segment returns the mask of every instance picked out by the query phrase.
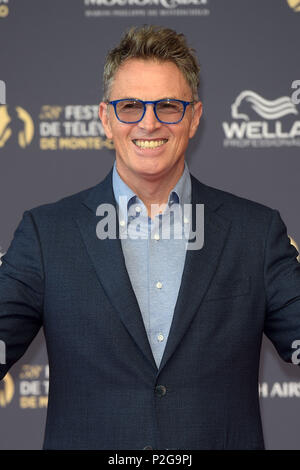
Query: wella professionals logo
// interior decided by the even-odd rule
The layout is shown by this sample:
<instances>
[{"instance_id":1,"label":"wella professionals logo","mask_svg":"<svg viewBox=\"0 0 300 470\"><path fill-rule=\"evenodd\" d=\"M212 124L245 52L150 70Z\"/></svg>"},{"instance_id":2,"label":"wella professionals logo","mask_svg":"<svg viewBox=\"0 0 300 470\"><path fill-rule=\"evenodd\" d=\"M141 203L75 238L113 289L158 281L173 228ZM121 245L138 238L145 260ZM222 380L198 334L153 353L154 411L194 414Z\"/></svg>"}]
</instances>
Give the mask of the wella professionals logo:
<instances>
[{"instance_id":1,"label":"wella professionals logo","mask_svg":"<svg viewBox=\"0 0 300 470\"><path fill-rule=\"evenodd\" d=\"M287 0L288 5L296 12L300 12L300 0Z\"/></svg>"},{"instance_id":2,"label":"wella professionals logo","mask_svg":"<svg viewBox=\"0 0 300 470\"><path fill-rule=\"evenodd\" d=\"M236 99L231 107L232 111L232 117L236 119L242 119L249 121L250 119L249 114L245 114L245 112L250 113L252 109L262 118L270 120L278 119L288 114L298 114L298 112L290 97L284 97L273 100L267 100L260 96L256 93L251 91L243 91Z\"/></svg>"},{"instance_id":3,"label":"wella professionals logo","mask_svg":"<svg viewBox=\"0 0 300 470\"><path fill-rule=\"evenodd\" d=\"M245 90L238 95L231 106L231 121L222 123L223 129L225 136L224 143L224 147L261 147L300 146L300 120L295 118L299 117L299 111L289 95L273 99L267 99L253 91Z\"/></svg>"}]
</instances>

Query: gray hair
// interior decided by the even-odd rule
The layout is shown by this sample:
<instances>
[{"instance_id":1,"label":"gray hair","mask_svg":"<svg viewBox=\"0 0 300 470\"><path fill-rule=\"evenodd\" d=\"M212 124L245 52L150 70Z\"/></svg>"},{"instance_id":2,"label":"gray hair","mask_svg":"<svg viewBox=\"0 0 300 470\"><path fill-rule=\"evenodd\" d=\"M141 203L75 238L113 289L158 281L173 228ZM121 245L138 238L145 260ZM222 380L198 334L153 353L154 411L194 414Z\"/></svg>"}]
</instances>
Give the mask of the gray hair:
<instances>
[{"instance_id":1,"label":"gray hair","mask_svg":"<svg viewBox=\"0 0 300 470\"><path fill-rule=\"evenodd\" d=\"M180 69L192 91L193 100L198 100L199 75L200 67L194 49L188 46L184 35L168 28L150 25L146 25L142 27L132 27L126 31L119 44L108 53L104 66L103 81L103 101L108 101L115 76L118 69L125 61L134 58L149 60L156 60L160 62L172 62Z\"/></svg>"}]
</instances>

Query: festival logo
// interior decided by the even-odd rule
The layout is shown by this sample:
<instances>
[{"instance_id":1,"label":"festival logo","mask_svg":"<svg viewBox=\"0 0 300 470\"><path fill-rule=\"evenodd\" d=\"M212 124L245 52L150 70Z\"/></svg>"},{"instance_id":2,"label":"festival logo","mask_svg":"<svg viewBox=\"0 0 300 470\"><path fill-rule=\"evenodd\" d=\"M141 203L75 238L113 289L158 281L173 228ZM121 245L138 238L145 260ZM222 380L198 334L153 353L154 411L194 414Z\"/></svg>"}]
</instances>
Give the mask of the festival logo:
<instances>
[{"instance_id":1,"label":"festival logo","mask_svg":"<svg viewBox=\"0 0 300 470\"><path fill-rule=\"evenodd\" d=\"M16 141L19 146L24 149L30 144L33 138L34 134L34 126L33 121L31 117L27 111L23 108L19 106L14 107L9 105L2 105L0 108L0 148L1 148L9 144L10 141Z\"/></svg>"},{"instance_id":2,"label":"festival logo","mask_svg":"<svg viewBox=\"0 0 300 470\"><path fill-rule=\"evenodd\" d=\"M300 261L300 259L299 248L296 242L293 238L289 236L290 242L296 249L298 251L298 255L297 259L299 263Z\"/></svg>"},{"instance_id":3,"label":"festival logo","mask_svg":"<svg viewBox=\"0 0 300 470\"><path fill-rule=\"evenodd\" d=\"M12 400L14 396L21 409L38 409L47 408L48 402L49 380L49 368L48 364L22 364L19 375L15 378L16 384L14 384L14 380L8 372L0 382L0 407L6 407Z\"/></svg>"},{"instance_id":4,"label":"festival logo","mask_svg":"<svg viewBox=\"0 0 300 470\"><path fill-rule=\"evenodd\" d=\"M287 2L290 7L291 8L296 12L300 12L300 0L287 0Z\"/></svg>"},{"instance_id":5,"label":"festival logo","mask_svg":"<svg viewBox=\"0 0 300 470\"><path fill-rule=\"evenodd\" d=\"M0 407L5 407L11 402L14 395L14 383L12 378L10 374L8 372L0 382Z\"/></svg>"},{"instance_id":6,"label":"festival logo","mask_svg":"<svg viewBox=\"0 0 300 470\"><path fill-rule=\"evenodd\" d=\"M9 5L8 7L9 0L0 0L0 20L7 17L9 13Z\"/></svg>"},{"instance_id":7,"label":"festival logo","mask_svg":"<svg viewBox=\"0 0 300 470\"><path fill-rule=\"evenodd\" d=\"M98 115L99 105L71 105L62 106L58 105L42 105L39 117L39 128L40 140L39 142L41 150L100 150L104 148L113 149L114 147L112 141L106 138L103 127Z\"/></svg>"},{"instance_id":8,"label":"festival logo","mask_svg":"<svg viewBox=\"0 0 300 470\"><path fill-rule=\"evenodd\" d=\"M37 409L46 408L48 404L49 376L49 368L48 364L23 364L19 376L18 388L19 392L19 406L23 409Z\"/></svg>"},{"instance_id":9,"label":"festival logo","mask_svg":"<svg viewBox=\"0 0 300 470\"><path fill-rule=\"evenodd\" d=\"M101 122L98 115L98 111L99 105L42 105L38 117L32 118L26 110L20 106L2 105L0 108L0 150L5 147L6 151L9 145L18 146L24 149L34 142L33 140L34 134L37 134L36 142L41 150L100 150L104 148L111 149L115 148L111 139L107 139Z\"/></svg>"}]
</instances>

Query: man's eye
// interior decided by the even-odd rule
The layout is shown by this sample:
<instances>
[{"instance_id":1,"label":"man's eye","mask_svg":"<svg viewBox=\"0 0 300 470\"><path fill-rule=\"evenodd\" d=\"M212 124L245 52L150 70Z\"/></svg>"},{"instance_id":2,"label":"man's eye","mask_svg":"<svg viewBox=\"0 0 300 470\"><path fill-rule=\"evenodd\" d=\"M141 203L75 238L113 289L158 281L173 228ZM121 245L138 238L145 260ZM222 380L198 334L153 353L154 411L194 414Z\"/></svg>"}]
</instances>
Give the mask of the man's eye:
<instances>
[{"instance_id":1,"label":"man's eye","mask_svg":"<svg viewBox=\"0 0 300 470\"><path fill-rule=\"evenodd\" d=\"M141 103L133 102L126 102L122 104L121 103L120 109L125 112L128 111L136 110L140 110L142 106L141 107Z\"/></svg>"},{"instance_id":2,"label":"man's eye","mask_svg":"<svg viewBox=\"0 0 300 470\"><path fill-rule=\"evenodd\" d=\"M180 105L176 103L164 102L163 103L159 103L159 107L157 108L161 111L168 112L177 112L181 110Z\"/></svg>"}]
</instances>

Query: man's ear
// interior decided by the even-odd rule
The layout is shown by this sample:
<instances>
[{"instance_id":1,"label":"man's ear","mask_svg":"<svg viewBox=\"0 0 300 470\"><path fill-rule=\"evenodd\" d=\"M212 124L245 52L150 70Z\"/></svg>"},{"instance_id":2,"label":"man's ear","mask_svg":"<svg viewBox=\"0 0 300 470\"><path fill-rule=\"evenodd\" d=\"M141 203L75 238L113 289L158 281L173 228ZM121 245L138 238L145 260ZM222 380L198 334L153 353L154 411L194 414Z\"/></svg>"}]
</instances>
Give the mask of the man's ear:
<instances>
[{"instance_id":1,"label":"man's ear","mask_svg":"<svg viewBox=\"0 0 300 470\"><path fill-rule=\"evenodd\" d=\"M200 101L193 105L193 114L191 123L190 128L189 134L189 138L192 138L195 134L199 125L200 119L202 115L202 101L201 103Z\"/></svg>"},{"instance_id":2,"label":"man's ear","mask_svg":"<svg viewBox=\"0 0 300 470\"><path fill-rule=\"evenodd\" d=\"M102 123L106 136L108 139L112 139L113 137L109 116L109 111L107 103L103 102L102 101L99 105L99 117Z\"/></svg>"}]
</instances>

